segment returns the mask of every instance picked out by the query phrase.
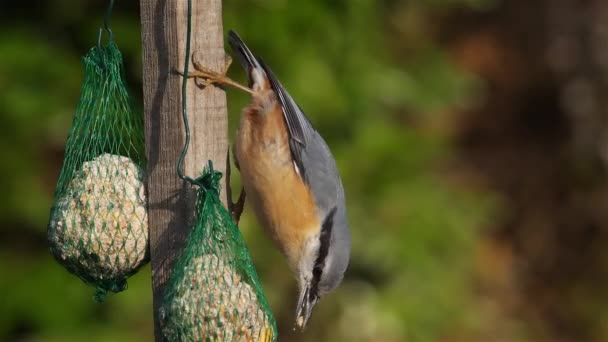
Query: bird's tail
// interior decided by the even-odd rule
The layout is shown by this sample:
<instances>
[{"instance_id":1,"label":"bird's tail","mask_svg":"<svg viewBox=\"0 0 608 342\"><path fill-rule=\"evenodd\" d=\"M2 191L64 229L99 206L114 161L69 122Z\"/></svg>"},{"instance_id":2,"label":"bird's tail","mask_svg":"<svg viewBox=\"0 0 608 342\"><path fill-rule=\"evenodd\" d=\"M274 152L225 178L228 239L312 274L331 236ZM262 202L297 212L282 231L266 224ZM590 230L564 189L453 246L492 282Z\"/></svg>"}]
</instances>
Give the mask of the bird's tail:
<instances>
[{"instance_id":1,"label":"bird's tail","mask_svg":"<svg viewBox=\"0 0 608 342\"><path fill-rule=\"evenodd\" d=\"M249 77L249 86L251 87L257 84L266 84L267 76L261 64L251 51L235 31L230 30L228 36L228 42L232 49L237 55L240 63L247 72Z\"/></svg>"},{"instance_id":2,"label":"bird's tail","mask_svg":"<svg viewBox=\"0 0 608 342\"><path fill-rule=\"evenodd\" d=\"M261 68L261 66L253 54L240 37L235 31L230 30L228 35L229 41L230 46L235 52L238 56L240 64L247 70L251 68Z\"/></svg>"}]
</instances>

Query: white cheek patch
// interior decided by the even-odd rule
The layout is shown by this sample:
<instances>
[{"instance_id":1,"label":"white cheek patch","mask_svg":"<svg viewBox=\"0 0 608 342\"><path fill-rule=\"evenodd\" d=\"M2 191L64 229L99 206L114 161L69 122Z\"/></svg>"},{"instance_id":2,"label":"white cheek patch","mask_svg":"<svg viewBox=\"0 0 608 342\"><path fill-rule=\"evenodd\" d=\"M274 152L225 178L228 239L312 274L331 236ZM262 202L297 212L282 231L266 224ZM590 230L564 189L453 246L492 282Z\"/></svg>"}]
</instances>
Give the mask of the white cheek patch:
<instances>
[{"instance_id":1,"label":"white cheek patch","mask_svg":"<svg viewBox=\"0 0 608 342\"><path fill-rule=\"evenodd\" d=\"M305 243L302 250L302 254L298 265L300 277L303 277L305 280L310 281L312 280L312 271L314 267L317 258L318 250L320 246L318 233L308 238Z\"/></svg>"}]
</instances>

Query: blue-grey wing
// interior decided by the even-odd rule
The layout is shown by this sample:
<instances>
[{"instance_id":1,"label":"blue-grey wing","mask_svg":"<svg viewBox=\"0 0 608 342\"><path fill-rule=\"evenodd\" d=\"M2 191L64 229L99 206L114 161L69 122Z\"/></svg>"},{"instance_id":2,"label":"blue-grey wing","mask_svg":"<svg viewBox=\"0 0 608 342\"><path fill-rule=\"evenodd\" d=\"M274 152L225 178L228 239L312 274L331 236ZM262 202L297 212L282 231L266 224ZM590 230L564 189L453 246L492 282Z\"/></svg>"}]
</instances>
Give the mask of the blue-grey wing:
<instances>
[{"instance_id":1,"label":"blue-grey wing","mask_svg":"<svg viewBox=\"0 0 608 342\"><path fill-rule=\"evenodd\" d=\"M337 286L341 281L350 260L351 238L346 211L345 194L335 161L325 141L314 128L304 113L267 66L259 58L258 61L264 70L281 106L288 130L291 155L302 179L310 188L314 198L317 211L322 223L321 234L326 233L330 234L330 239L321 241L319 252L321 257L321 251L325 251L324 258L318 258L316 267L321 267L322 271L319 275L318 283L319 293L324 294Z\"/></svg>"},{"instance_id":2,"label":"blue-grey wing","mask_svg":"<svg viewBox=\"0 0 608 342\"><path fill-rule=\"evenodd\" d=\"M335 161L326 143L312 125L302 110L274 75L268 66L260 60L261 65L266 73L272 88L276 95L281 106L289 132L291 154L302 178L310 187L316 202L320 217L324 217L335 207L338 220L345 219L344 192L341 180L339 176Z\"/></svg>"},{"instance_id":3,"label":"blue-grey wing","mask_svg":"<svg viewBox=\"0 0 608 342\"><path fill-rule=\"evenodd\" d=\"M328 147L322 137L316 131L312 131L311 138L302 152L302 163L306 171L308 183L313 194L320 217L325 217L335 206L338 210L338 217L344 205L344 191L335 161Z\"/></svg>"},{"instance_id":4,"label":"blue-grey wing","mask_svg":"<svg viewBox=\"0 0 608 342\"><path fill-rule=\"evenodd\" d=\"M302 111L275 76L268 66L259 60L267 76L281 106L288 130L290 139L289 142L292 157L304 181L308 183L307 169L303 163L303 151L306 147L314 131L310 122Z\"/></svg>"}]
</instances>

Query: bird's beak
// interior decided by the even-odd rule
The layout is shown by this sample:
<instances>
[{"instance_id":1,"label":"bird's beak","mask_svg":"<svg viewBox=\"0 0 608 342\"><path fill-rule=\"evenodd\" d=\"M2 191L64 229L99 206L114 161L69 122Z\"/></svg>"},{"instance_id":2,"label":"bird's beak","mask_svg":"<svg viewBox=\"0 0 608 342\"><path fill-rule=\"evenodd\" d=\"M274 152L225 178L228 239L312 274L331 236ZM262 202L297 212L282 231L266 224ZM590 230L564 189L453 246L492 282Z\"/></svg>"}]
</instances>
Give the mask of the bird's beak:
<instances>
[{"instance_id":1,"label":"bird's beak","mask_svg":"<svg viewBox=\"0 0 608 342\"><path fill-rule=\"evenodd\" d=\"M297 308L296 315L296 328L302 331L305 329L308 320L311 314L312 310L314 306L317 302L319 297L311 291L309 286L305 286L300 292Z\"/></svg>"}]
</instances>

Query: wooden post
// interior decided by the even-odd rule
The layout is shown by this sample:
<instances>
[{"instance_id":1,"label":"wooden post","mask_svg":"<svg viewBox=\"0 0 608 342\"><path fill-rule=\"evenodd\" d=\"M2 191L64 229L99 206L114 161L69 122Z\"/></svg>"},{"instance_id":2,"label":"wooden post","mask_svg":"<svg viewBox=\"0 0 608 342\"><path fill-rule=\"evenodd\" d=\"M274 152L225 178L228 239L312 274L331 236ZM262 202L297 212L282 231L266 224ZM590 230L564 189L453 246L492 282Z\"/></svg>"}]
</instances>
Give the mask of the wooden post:
<instances>
[{"instance_id":1,"label":"wooden post","mask_svg":"<svg viewBox=\"0 0 608 342\"><path fill-rule=\"evenodd\" d=\"M163 288L170 275L175 258L183 245L194 209L195 194L190 185L180 180L176 172L176 165L185 137L181 115L181 89L182 79L174 70L183 70L187 23L187 0L140 0L143 50L143 87L146 139L146 149L148 160L148 183L150 246L154 303L155 337L157 341L163 340L159 328L158 312L161 302ZM223 91L214 87L208 87L202 90L196 86L194 80L188 80L187 107L192 139L184 164L185 174L193 178L199 175L209 159L213 160L215 168L224 173L228 146L226 97ZM197 56L201 63L215 70L222 70L225 58L221 6L221 0L197 0L192 2L192 27L191 48L193 52L200 52Z\"/></svg>"}]
</instances>

